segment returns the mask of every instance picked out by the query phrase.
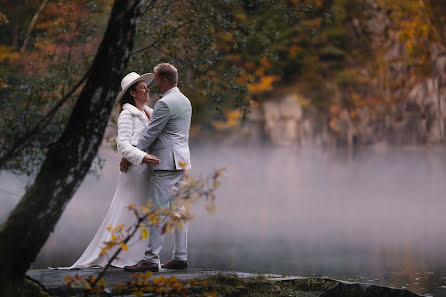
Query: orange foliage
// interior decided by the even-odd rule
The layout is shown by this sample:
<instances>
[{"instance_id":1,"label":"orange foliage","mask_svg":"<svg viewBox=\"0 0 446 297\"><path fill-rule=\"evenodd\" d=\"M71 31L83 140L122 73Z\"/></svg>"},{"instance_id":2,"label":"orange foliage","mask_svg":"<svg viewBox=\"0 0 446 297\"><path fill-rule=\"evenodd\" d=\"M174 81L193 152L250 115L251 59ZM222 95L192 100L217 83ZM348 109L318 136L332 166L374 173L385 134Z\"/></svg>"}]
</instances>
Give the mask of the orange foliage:
<instances>
[{"instance_id":1,"label":"orange foliage","mask_svg":"<svg viewBox=\"0 0 446 297\"><path fill-rule=\"evenodd\" d=\"M231 110L227 111L225 115L226 119L225 121L214 121L213 120L212 125L216 130L220 131L224 131L229 129L234 128L239 126L242 115L241 111L238 109L235 110Z\"/></svg>"},{"instance_id":2,"label":"orange foliage","mask_svg":"<svg viewBox=\"0 0 446 297\"><path fill-rule=\"evenodd\" d=\"M254 94L259 94L273 89L273 83L280 80L280 76L270 75L264 75L266 76L261 76L259 80L255 83L248 83L248 87L251 93Z\"/></svg>"},{"instance_id":3,"label":"orange foliage","mask_svg":"<svg viewBox=\"0 0 446 297\"><path fill-rule=\"evenodd\" d=\"M4 45L0 45L0 63L7 62L12 62L17 59L18 59L20 55L16 52L14 50L12 47Z\"/></svg>"}]
</instances>

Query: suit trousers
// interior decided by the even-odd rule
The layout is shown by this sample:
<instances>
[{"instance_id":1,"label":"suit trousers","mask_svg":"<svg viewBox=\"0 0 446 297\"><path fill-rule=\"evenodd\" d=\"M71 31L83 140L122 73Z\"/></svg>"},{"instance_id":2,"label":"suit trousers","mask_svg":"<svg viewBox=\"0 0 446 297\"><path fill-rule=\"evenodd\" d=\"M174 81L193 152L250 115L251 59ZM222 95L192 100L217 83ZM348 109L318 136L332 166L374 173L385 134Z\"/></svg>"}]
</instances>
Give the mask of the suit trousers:
<instances>
[{"instance_id":1,"label":"suit trousers","mask_svg":"<svg viewBox=\"0 0 446 297\"><path fill-rule=\"evenodd\" d=\"M149 197L154 205L161 208L166 208L170 206L174 198L173 191L174 186L183 179L184 175L183 170L155 170L150 181L149 192ZM149 235L148 246L143 260L160 265L160 259L159 255L162 249L164 240L164 236L161 232L164 222L157 225L149 225ZM187 222L182 226L182 230L175 229L174 234L174 244L173 259L183 261L187 261Z\"/></svg>"}]
</instances>

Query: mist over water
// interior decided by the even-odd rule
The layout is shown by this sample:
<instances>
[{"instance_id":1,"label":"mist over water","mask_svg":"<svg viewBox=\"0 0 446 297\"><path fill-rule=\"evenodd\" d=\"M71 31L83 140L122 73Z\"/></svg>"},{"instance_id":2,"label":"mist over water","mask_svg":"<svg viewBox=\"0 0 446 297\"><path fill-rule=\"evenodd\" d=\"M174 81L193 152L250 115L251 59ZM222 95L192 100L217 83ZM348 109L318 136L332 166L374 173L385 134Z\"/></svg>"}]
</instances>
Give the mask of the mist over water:
<instances>
[{"instance_id":1,"label":"mist over water","mask_svg":"<svg viewBox=\"0 0 446 297\"><path fill-rule=\"evenodd\" d=\"M231 269L241 271L301 275L329 276L400 287L406 287L418 293L446 297L446 194L446 149L413 149L363 150L353 153L341 151L328 152L317 149L292 150L262 147L195 146L191 147L193 176L210 173L213 168L227 167L226 176L217 194L217 213L209 216L200 205L195 206L195 219L189 226L188 242L190 267L207 269ZM115 190L119 167L120 155L104 148L99 154L107 160L99 180L89 175L67 207L55 230L42 250L33 266L38 267L71 265L81 254L95 233L107 211ZM4 220L23 192L23 183L3 172L0 176L0 223ZM169 260L172 247L171 236L167 235L165 247L162 254L162 262Z\"/></svg>"}]
</instances>

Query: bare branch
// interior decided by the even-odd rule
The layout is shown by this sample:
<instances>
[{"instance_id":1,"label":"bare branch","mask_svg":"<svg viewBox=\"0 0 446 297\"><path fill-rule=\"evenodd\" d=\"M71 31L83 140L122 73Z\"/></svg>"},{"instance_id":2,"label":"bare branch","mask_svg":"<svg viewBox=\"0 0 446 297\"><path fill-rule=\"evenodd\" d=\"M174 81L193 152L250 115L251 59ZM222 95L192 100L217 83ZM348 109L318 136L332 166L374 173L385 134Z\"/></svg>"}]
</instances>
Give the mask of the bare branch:
<instances>
[{"instance_id":1,"label":"bare branch","mask_svg":"<svg viewBox=\"0 0 446 297\"><path fill-rule=\"evenodd\" d=\"M65 76L63 85L62 90L62 94L60 95L64 96L65 88L65 80L68 73L68 65L71 59L72 50L76 34L80 27L81 22L79 19L78 21L72 35L69 46L69 50L65 67L66 71L65 72Z\"/></svg>"},{"instance_id":2,"label":"bare branch","mask_svg":"<svg viewBox=\"0 0 446 297\"><path fill-rule=\"evenodd\" d=\"M186 26L196 21L194 20L188 20L190 21L181 24L176 27L171 31L163 33L162 36L157 39L149 45L145 47L135 51L129 55L131 56L146 50L152 47L160 41L166 36L175 32L181 28Z\"/></svg>"},{"instance_id":3,"label":"bare branch","mask_svg":"<svg viewBox=\"0 0 446 297\"><path fill-rule=\"evenodd\" d=\"M91 69L90 68L70 91L62 98L58 101L55 105L32 130L26 133L20 137L11 145L10 149L5 152L0 158L0 168L3 168L5 163L11 158L18 153L23 150L23 148L33 140L36 135L38 131L44 129L48 125L50 121L59 109L73 94L84 82L88 77L90 73Z\"/></svg>"},{"instance_id":4,"label":"bare branch","mask_svg":"<svg viewBox=\"0 0 446 297\"><path fill-rule=\"evenodd\" d=\"M201 70L188 61L185 60L176 56L174 56L171 54L154 45L153 48L159 52L171 58L180 62L180 63L185 65L195 72L196 74L201 75L207 72L202 70Z\"/></svg>"},{"instance_id":5,"label":"bare branch","mask_svg":"<svg viewBox=\"0 0 446 297\"><path fill-rule=\"evenodd\" d=\"M97 284L101 278L103 278L114 259L116 259L116 258L122 250L122 249L123 248L119 247L112 256L107 263L103 269L92 284L90 285L93 289ZM135 235L141 222L142 222L150 215L148 214L145 215L141 217L137 217L138 221L133 227L134 227L133 231L127 236L123 242L125 244Z\"/></svg>"},{"instance_id":6,"label":"bare branch","mask_svg":"<svg viewBox=\"0 0 446 297\"><path fill-rule=\"evenodd\" d=\"M26 37L20 51L22 54L26 48L28 42L30 37L30 35L40 14L42 12L46 5L48 1L49 0L44 0L37 11L34 15L30 24L28 28Z\"/></svg>"},{"instance_id":7,"label":"bare branch","mask_svg":"<svg viewBox=\"0 0 446 297\"><path fill-rule=\"evenodd\" d=\"M148 5L147 9L142 13L145 13L151 10L155 7L156 1L157 0L152 0L152 2Z\"/></svg>"}]
</instances>

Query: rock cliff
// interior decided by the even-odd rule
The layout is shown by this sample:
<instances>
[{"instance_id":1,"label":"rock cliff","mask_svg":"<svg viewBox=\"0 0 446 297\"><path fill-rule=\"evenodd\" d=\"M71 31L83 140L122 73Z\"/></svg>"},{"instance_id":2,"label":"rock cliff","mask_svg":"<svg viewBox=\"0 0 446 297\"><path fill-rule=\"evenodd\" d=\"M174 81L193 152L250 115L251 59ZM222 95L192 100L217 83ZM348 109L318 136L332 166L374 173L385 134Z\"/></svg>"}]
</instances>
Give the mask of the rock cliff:
<instances>
[{"instance_id":1,"label":"rock cliff","mask_svg":"<svg viewBox=\"0 0 446 297\"><path fill-rule=\"evenodd\" d=\"M345 22L351 45L358 45L358 49L369 52L371 61L381 60L382 64L380 70L366 59L359 61L355 60L355 55L350 55L344 64L355 64L356 69L360 68L360 74L371 82L364 86L353 86L361 89L364 96L385 98L375 104L359 104L354 109L342 106L334 113L323 114L303 104L300 99L303 95L298 86L292 92L271 96L252 109L245 126L244 140L248 130L253 139L262 139L281 146L318 145L371 145L379 143L394 145L404 145L444 143L446 139L446 48L439 43L431 43L429 50L429 72L422 75L416 75L416 70L407 61L407 49L395 31L395 24L390 11L382 6L379 0L360 1L358 12ZM336 97L353 95L344 93L338 88L328 100L337 101ZM321 83L330 84L328 80Z\"/></svg>"}]
</instances>

